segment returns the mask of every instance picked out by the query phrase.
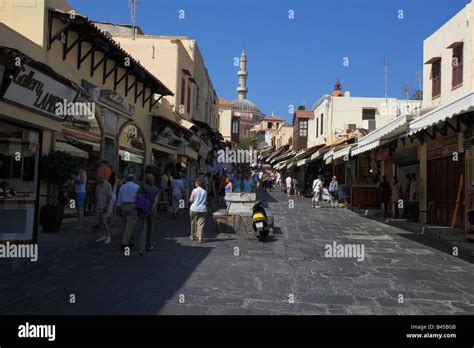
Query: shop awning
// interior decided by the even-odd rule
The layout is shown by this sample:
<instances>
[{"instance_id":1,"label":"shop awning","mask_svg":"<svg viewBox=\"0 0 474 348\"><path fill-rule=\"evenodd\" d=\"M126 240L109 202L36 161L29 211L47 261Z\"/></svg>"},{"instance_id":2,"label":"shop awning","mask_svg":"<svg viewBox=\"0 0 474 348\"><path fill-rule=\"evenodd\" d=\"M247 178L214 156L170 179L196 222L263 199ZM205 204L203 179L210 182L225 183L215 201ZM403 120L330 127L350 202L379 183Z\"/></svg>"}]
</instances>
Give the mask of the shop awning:
<instances>
[{"instance_id":1,"label":"shop awning","mask_svg":"<svg viewBox=\"0 0 474 348\"><path fill-rule=\"evenodd\" d=\"M176 154L176 150L159 144L151 142L150 145L152 149L153 150L154 150L168 154L174 155Z\"/></svg>"},{"instance_id":2,"label":"shop awning","mask_svg":"<svg viewBox=\"0 0 474 348\"><path fill-rule=\"evenodd\" d=\"M411 135L435 125L440 122L445 121L452 118L457 115L469 112L474 111L474 92L469 92L463 96L449 103L444 104L421 116L417 118L410 122L408 131L408 135Z\"/></svg>"},{"instance_id":3,"label":"shop awning","mask_svg":"<svg viewBox=\"0 0 474 348\"><path fill-rule=\"evenodd\" d=\"M312 154L309 160L309 162L314 162L322 158L323 158L324 154L331 150L330 149L329 147L323 147Z\"/></svg>"},{"instance_id":4,"label":"shop awning","mask_svg":"<svg viewBox=\"0 0 474 348\"><path fill-rule=\"evenodd\" d=\"M352 145L345 145L339 149L335 150L333 154L333 160L344 157L349 156L350 152L353 147Z\"/></svg>"},{"instance_id":5,"label":"shop awning","mask_svg":"<svg viewBox=\"0 0 474 348\"><path fill-rule=\"evenodd\" d=\"M293 157L295 154L294 150L288 150L287 152L281 155L274 158L270 161L271 164L281 162L279 161L283 161L289 158L289 157Z\"/></svg>"},{"instance_id":6,"label":"shop awning","mask_svg":"<svg viewBox=\"0 0 474 348\"><path fill-rule=\"evenodd\" d=\"M88 145L90 145L93 147L93 151L98 152L100 152L100 144L94 142L81 139L77 137L75 137L71 135L65 135L64 139L65 138L68 141L70 141L74 143L76 142L81 143ZM67 134L65 130L64 129L64 133Z\"/></svg>"},{"instance_id":7,"label":"shop awning","mask_svg":"<svg viewBox=\"0 0 474 348\"><path fill-rule=\"evenodd\" d=\"M405 133L408 127L408 123L412 120L413 116L408 114L404 114L395 118L389 122L385 125L371 132L367 135L358 140L358 147L364 146L375 141L383 139L387 139L397 135L400 135Z\"/></svg>"},{"instance_id":8,"label":"shop awning","mask_svg":"<svg viewBox=\"0 0 474 348\"><path fill-rule=\"evenodd\" d=\"M307 159L301 159L303 160L298 160L297 162L297 166L299 167L305 164Z\"/></svg>"},{"instance_id":9,"label":"shop awning","mask_svg":"<svg viewBox=\"0 0 474 348\"><path fill-rule=\"evenodd\" d=\"M68 153L75 157L82 158L87 158L90 156L87 152L73 146L67 143L57 141L55 144L55 149L59 151L63 151Z\"/></svg>"},{"instance_id":10,"label":"shop awning","mask_svg":"<svg viewBox=\"0 0 474 348\"><path fill-rule=\"evenodd\" d=\"M272 154L267 159L267 161L270 161L275 158L279 155L283 153L286 149L287 151L287 147L283 146L284 147L281 147Z\"/></svg>"},{"instance_id":11,"label":"shop awning","mask_svg":"<svg viewBox=\"0 0 474 348\"><path fill-rule=\"evenodd\" d=\"M143 162L143 157L126 151L124 150L119 150L119 154L122 160L135 163L142 164Z\"/></svg>"},{"instance_id":12,"label":"shop awning","mask_svg":"<svg viewBox=\"0 0 474 348\"><path fill-rule=\"evenodd\" d=\"M351 154L354 156L364 152L366 152L376 148L379 146L380 146L380 140L378 140L373 142L372 142L363 146L359 146L351 151Z\"/></svg>"}]
</instances>

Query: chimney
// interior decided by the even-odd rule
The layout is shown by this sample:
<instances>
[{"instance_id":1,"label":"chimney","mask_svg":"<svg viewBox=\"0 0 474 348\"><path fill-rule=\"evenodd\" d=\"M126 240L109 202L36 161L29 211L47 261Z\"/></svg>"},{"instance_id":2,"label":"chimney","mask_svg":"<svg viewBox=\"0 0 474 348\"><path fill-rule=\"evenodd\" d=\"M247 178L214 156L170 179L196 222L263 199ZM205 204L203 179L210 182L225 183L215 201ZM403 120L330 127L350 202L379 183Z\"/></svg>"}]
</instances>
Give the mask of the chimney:
<instances>
[{"instance_id":1,"label":"chimney","mask_svg":"<svg viewBox=\"0 0 474 348\"><path fill-rule=\"evenodd\" d=\"M345 91L344 96L346 97L350 97L350 91Z\"/></svg>"}]
</instances>

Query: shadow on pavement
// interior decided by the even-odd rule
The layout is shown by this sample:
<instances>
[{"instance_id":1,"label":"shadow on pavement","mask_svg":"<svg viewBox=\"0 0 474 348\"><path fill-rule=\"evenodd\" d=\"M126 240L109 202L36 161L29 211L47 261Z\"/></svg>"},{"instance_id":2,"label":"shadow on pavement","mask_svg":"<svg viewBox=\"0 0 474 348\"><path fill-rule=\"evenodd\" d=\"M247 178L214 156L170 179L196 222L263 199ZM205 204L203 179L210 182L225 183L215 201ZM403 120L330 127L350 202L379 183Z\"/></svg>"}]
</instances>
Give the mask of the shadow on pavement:
<instances>
[{"instance_id":1,"label":"shadow on pavement","mask_svg":"<svg viewBox=\"0 0 474 348\"><path fill-rule=\"evenodd\" d=\"M203 244L188 239L190 231L189 217L187 211L176 219L160 219L155 222L155 250L140 257L134 247L129 257L119 248L121 238L115 237L110 245L96 245L84 248L71 248L55 253L54 257L44 258L24 269L10 269L3 272L0 288L0 314L127 314L157 314L167 302L179 304L180 289L185 285L199 287L200 277L208 277L209 275L195 272L196 268L204 261L214 248L213 244L224 240L217 238L217 234L211 231L211 219L207 218ZM71 295L74 295L74 303L71 302Z\"/></svg>"},{"instance_id":2,"label":"shadow on pavement","mask_svg":"<svg viewBox=\"0 0 474 348\"><path fill-rule=\"evenodd\" d=\"M432 248L443 252L453 257L461 259L470 263L474 263L474 258L471 254L470 250L463 249L458 243L454 242L447 243L446 241L434 239L421 234L407 233L397 233L397 235L402 237ZM458 256L453 256L453 248L458 246ZM462 242L465 243L470 243L468 242Z\"/></svg>"}]
</instances>

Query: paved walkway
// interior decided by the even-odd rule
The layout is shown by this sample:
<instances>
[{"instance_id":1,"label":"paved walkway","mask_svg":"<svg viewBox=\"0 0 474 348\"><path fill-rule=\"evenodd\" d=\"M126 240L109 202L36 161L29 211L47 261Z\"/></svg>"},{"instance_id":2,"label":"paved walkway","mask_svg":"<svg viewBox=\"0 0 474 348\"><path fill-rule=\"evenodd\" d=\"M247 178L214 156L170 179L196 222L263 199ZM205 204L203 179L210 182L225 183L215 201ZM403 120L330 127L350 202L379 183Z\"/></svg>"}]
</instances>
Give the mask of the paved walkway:
<instances>
[{"instance_id":1,"label":"paved walkway","mask_svg":"<svg viewBox=\"0 0 474 348\"><path fill-rule=\"evenodd\" d=\"M110 245L88 245L78 248L66 248L39 259L37 263L21 269L2 269L2 280L0 284L0 314L465 314L474 313L474 265L415 240L411 233L365 218L345 209L334 209L327 207L312 210L310 199L293 198L295 207L290 208L286 195L280 192L265 194L259 192L259 198L266 198L269 212L275 216L275 232L266 243L260 243L251 235L215 234L208 230L206 241L201 245L188 239L189 232L187 212L175 220L168 218L158 220L156 250L140 257L134 249L131 256L124 256L119 247L120 240L116 236ZM359 244L365 247L365 259L359 262L354 258L325 258L325 245L334 243Z\"/></svg>"}]
</instances>

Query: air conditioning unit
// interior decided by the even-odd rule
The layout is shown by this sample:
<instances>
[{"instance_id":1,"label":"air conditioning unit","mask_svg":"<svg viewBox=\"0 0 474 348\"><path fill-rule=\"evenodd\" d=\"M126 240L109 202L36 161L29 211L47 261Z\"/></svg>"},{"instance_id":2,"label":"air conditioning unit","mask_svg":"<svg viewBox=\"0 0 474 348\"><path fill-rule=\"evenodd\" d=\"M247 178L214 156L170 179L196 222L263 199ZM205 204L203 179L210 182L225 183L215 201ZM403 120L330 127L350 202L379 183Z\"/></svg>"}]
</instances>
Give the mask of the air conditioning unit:
<instances>
[{"instance_id":1,"label":"air conditioning unit","mask_svg":"<svg viewBox=\"0 0 474 348\"><path fill-rule=\"evenodd\" d=\"M357 125L355 124L344 124L343 127L344 130L351 129L349 130L353 130L357 128Z\"/></svg>"}]
</instances>

